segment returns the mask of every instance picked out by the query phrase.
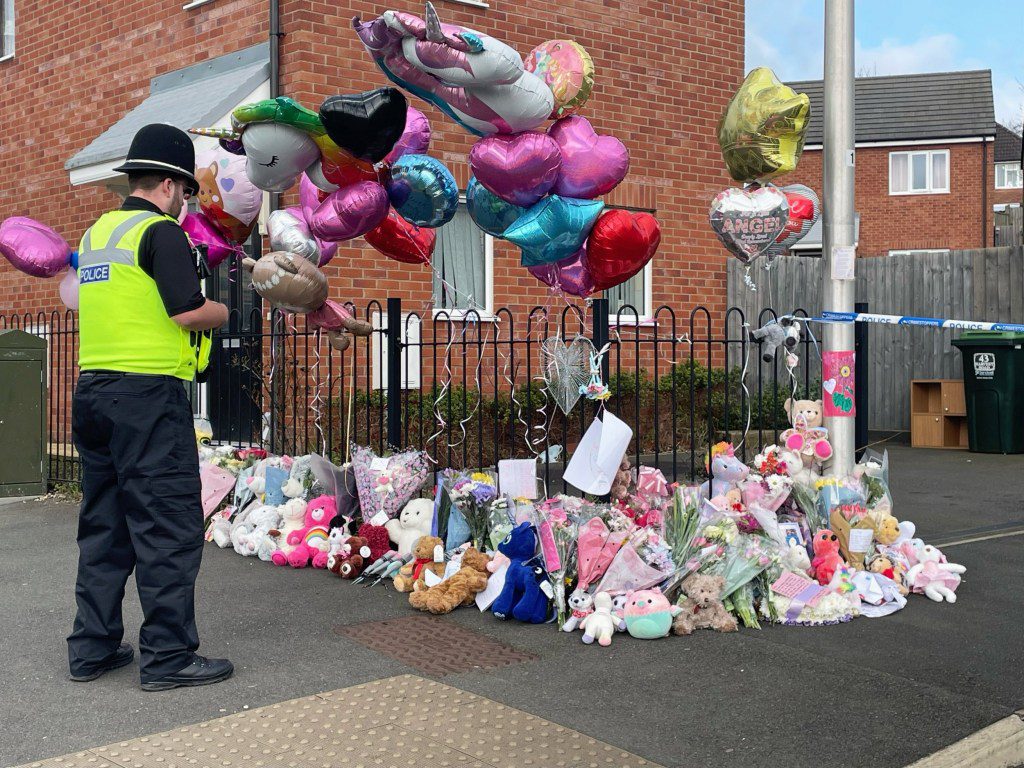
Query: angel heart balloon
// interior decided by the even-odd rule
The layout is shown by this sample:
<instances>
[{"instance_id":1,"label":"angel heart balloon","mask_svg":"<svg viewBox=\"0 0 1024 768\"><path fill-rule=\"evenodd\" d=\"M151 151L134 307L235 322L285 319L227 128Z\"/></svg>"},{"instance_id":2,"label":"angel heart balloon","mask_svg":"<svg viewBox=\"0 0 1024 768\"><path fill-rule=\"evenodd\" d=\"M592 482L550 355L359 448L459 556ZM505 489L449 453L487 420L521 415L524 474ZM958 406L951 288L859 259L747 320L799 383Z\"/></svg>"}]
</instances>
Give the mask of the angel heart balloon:
<instances>
[{"instance_id":1,"label":"angel heart balloon","mask_svg":"<svg viewBox=\"0 0 1024 768\"><path fill-rule=\"evenodd\" d=\"M786 196L775 186L767 185L749 189L729 188L718 194L712 203L709 215L711 225L722 244L744 264L749 264L770 247L784 228L788 220L788 202Z\"/></svg>"},{"instance_id":2,"label":"angel heart balloon","mask_svg":"<svg viewBox=\"0 0 1024 768\"><path fill-rule=\"evenodd\" d=\"M805 236L819 219L820 211L820 203L817 194L810 188L801 184L792 184L780 188L787 198L789 206L787 223L772 245L765 251L766 266L771 264L777 256L789 249Z\"/></svg>"}]
</instances>

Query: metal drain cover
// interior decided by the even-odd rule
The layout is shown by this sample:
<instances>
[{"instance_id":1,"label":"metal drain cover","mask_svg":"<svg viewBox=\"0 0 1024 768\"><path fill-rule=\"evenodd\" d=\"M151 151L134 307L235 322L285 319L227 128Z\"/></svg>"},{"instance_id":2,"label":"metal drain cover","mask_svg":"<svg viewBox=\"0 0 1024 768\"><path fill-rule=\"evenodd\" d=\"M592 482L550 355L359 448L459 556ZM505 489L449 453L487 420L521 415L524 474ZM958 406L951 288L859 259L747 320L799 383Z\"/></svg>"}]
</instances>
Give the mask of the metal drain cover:
<instances>
[{"instance_id":1,"label":"metal drain cover","mask_svg":"<svg viewBox=\"0 0 1024 768\"><path fill-rule=\"evenodd\" d=\"M335 632L433 677L484 669L503 667L522 662L536 660L538 656L521 651L441 618L432 616L411 616L407 617L335 627Z\"/></svg>"}]
</instances>

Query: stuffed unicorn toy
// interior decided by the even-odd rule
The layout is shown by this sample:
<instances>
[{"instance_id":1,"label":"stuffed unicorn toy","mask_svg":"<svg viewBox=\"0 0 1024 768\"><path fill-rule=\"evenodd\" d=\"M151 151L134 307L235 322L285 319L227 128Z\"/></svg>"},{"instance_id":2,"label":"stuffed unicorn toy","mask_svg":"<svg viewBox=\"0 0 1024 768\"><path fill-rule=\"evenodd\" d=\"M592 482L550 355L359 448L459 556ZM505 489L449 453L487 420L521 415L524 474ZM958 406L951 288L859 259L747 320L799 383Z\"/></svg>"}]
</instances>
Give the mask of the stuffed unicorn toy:
<instances>
[{"instance_id":1,"label":"stuffed unicorn toy","mask_svg":"<svg viewBox=\"0 0 1024 768\"><path fill-rule=\"evenodd\" d=\"M730 443L720 442L712 446L706 459L705 467L711 476L709 480L702 484L700 491L702 496L707 499L724 496L730 491L738 488L740 483L748 477L750 470L740 459L735 456L734 448Z\"/></svg>"}]
</instances>

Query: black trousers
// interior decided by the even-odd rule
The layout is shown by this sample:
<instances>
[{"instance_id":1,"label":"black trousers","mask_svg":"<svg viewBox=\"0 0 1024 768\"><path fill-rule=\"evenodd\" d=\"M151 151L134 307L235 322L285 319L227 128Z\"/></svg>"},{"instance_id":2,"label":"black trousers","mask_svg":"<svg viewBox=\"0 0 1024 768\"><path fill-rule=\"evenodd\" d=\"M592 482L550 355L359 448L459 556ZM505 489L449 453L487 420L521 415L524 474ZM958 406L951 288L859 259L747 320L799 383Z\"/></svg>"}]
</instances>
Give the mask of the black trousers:
<instances>
[{"instance_id":1,"label":"black trousers","mask_svg":"<svg viewBox=\"0 0 1024 768\"><path fill-rule=\"evenodd\" d=\"M80 552L76 589L77 611L72 634L67 638L71 674L88 674L115 651L123 637L122 603L126 581L134 569L144 620L139 637L139 663L143 682L176 672L189 664L199 644L194 613L194 586L202 557L203 523L197 451L191 410L182 381L173 377L85 372L81 375L73 400L72 431L83 469L83 494L77 538Z\"/></svg>"}]
</instances>

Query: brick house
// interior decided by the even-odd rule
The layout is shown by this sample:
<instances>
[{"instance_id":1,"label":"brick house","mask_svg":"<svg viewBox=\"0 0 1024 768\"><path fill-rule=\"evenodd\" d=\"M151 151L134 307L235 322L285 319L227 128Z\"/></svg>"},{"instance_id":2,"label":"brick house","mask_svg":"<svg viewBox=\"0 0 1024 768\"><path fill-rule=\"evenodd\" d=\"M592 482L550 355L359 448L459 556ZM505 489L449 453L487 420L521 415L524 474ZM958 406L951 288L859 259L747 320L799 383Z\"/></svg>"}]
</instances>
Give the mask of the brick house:
<instances>
[{"instance_id":1,"label":"brick house","mask_svg":"<svg viewBox=\"0 0 1024 768\"><path fill-rule=\"evenodd\" d=\"M389 8L423 14L422 0L167 0L161 3L119 0L73 10L58 0L0 0L3 47L0 51L0 149L6 172L0 180L0 218L26 214L53 226L74 246L87 226L126 195L125 179L113 173L137 128L150 121L172 122L184 128L225 123L233 107L280 92L314 109L329 94L357 92L390 84L367 55L351 28L352 17L372 18ZM661 250L645 271L609 295L613 313L627 303L647 318L662 304L683 315L701 304L720 327L726 300L725 254L707 225L707 207L716 192L730 184L714 137L717 120L743 76L744 2L740 0L706 3L695 0L569 0L556 8L539 0L433 0L442 20L493 33L523 54L544 40L572 37L588 50L596 65L596 87L585 113L598 131L617 135L630 149L632 165L626 181L606 198L607 204L656 213L662 228ZM565 307L521 266L517 249L482 235L463 210L440 233L433 264L489 312L508 306L522 330L528 308L547 303L555 313ZM457 311L466 307L445 302L429 270L390 261L359 239L343 245L326 270L333 298L364 308L370 302L399 296L404 309L428 319L440 309ZM55 280L27 278L0 259L0 319L31 312L39 333L65 321L49 312L62 309ZM448 164L463 190L469 178L466 156L474 138L433 107L411 99L429 118L434 132L430 153ZM259 300L244 277L224 266L206 283L206 293L241 311L229 331L245 332L250 321L260 323ZM219 394L250 386L235 373L215 370L196 409L215 418ZM63 362L51 385L51 399L68 400L73 384L74 368ZM280 30L278 62L271 62L270 13L277 6ZM74 347L56 350L51 339L53 359L74 360ZM380 367L372 365L365 382L380 387ZM260 414L235 414L230 419L251 424ZM295 191L282 195L281 206L297 203ZM248 248L256 252L266 244L255 235ZM65 412L51 403L51 422ZM67 429L54 441L69 443Z\"/></svg>"},{"instance_id":2,"label":"brick house","mask_svg":"<svg viewBox=\"0 0 1024 768\"><path fill-rule=\"evenodd\" d=\"M856 209L859 218L858 253L866 257L912 250L978 249L993 245L993 205L1006 201L1007 190L998 188L1006 173L997 156L997 126L995 122L990 70L857 78L855 83ZM784 177L784 183L800 182L822 192L823 81L789 82L790 87L810 95L812 115L800 164L795 172ZM805 255L821 254L820 226L793 249ZM1019 142L1016 157L1019 169Z\"/></svg>"},{"instance_id":3,"label":"brick house","mask_svg":"<svg viewBox=\"0 0 1024 768\"><path fill-rule=\"evenodd\" d=\"M57 0L0 0L8 22L0 70L5 86L0 102L0 140L7 172L0 183L0 217L29 214L53 226L73 244L101 211L117 206L124 183L110 171L123 155L133 131L144 122L159 120L182 124L222 122L235 105L270 95L268 3L255 0L200 0L158 3L121 0L75 14ZM571 0L557 11L536 0L440 0L436 5L442 19L494 33L524 54L544 39L575 38L590 51L598 69L595 93L585 112L599 131L616 134L631 150L632 168L626 181L608 197L607 203L656 212L663 230L662 248L650 268L611 298L636 305L642 315L664 302L679 310L703 303L720 313L725 301L724 254L706 225L706 203L728 181L713 137L716 120L743 74L743 1L715 2L648 0L629 4L602 0ZM422 13L422 2L280 0L280 91L313 108L330 94L355 92L389 84L364 51L349 24L353 16L373 17L389 7ZM462 211L442 235L435 264L464 278L485 308L527 306L546 301L546 290L520 266L515 249L474 232ZM430 274L388 261L359 240L343 247L328 270L334 296L358 303L398 295L417 310L433 305ZM56 281L29 280L0 264L0 313L58 308ZM416 103L429 117L435 134L430 152L451 167L463 189L468 177L466 157L473 138L434 108ZM282 204L294 203L294 194L285 194Z\"/></svg>"}]
</instances>

